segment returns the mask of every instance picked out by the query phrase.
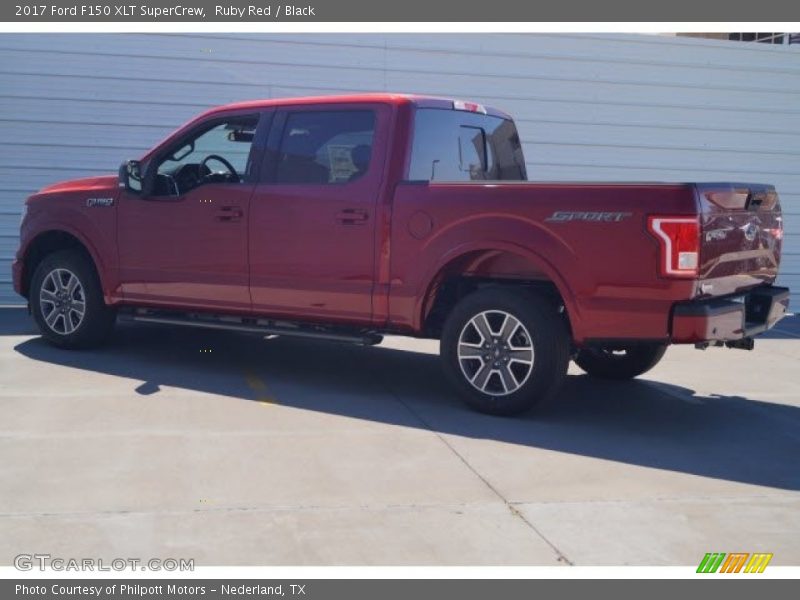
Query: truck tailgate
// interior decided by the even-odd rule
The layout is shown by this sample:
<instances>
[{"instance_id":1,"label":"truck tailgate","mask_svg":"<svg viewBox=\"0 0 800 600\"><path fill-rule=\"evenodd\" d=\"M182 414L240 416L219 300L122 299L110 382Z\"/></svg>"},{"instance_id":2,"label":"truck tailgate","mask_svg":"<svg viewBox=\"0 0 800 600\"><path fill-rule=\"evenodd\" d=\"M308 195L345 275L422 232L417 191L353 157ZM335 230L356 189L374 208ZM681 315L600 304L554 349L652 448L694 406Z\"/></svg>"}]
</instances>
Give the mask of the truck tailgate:
<instances>
[{"instance_id":1,"label":"truck tailgate","mask_svg":"<svg viewBox=\"0 0 800 600\"><path fill-rule=\"evenodd\" d=\"M780 202L774 187L760 184L721 184L705 183L696 185L700 212L701 240L699 267L698 295L702 297L726 295L746 290L755 286L774 282L779 266L783 232Z\"/></svg>"}]
</instances>

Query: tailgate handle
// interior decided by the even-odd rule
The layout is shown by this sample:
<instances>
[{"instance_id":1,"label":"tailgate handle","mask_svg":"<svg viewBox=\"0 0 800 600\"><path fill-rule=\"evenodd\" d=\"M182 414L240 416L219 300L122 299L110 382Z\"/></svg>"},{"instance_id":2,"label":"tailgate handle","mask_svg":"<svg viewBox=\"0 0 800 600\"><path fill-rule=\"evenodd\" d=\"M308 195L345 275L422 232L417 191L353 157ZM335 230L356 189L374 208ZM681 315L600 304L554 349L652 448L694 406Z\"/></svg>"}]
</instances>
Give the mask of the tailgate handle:
<instances>
[{"instance_id":1,"label":"tailgate handle","mask_svg":"<svg viewBox=\"0 0 800 600\"><path fill-rule=\"evenodd\" d=\"M754 195L751 191L748 195L745 205L745 209L748 210L754 209L760 207L764 200L764 196Z\"/></svg>"}]
</instances>

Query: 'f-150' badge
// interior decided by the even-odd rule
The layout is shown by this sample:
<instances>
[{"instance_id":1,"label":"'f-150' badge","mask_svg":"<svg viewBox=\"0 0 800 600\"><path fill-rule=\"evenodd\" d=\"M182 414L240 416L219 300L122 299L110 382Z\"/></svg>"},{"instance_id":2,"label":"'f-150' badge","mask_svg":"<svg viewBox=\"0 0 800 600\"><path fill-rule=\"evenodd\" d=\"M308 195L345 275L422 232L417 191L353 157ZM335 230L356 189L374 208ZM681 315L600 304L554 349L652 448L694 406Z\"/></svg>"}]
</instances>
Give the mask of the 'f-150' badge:
<instances>
[{"instance_id":1,"label":"'f-150' badge","mask_svg":"<svg viewBox=\"0 0 800 600\"><path fill-rule=\"evenodd\" d=\"M88 198L86 201L86 207L109 207L113 205L114 201L114 197L105 197L103 198Z\"/></svg>"},{"instance_id":2,"label":"'f-150' badge","mask_svg":"<svg viewBox=\"0 0 800 600\"><path fill-rule=\"evenodd\" d=\"M545 220L548 222L566 222L575 221L598 222L618 222L633 215L629 212L603 212L581 211L555 211L552 215Z\"/></svg>"}]
</instances>

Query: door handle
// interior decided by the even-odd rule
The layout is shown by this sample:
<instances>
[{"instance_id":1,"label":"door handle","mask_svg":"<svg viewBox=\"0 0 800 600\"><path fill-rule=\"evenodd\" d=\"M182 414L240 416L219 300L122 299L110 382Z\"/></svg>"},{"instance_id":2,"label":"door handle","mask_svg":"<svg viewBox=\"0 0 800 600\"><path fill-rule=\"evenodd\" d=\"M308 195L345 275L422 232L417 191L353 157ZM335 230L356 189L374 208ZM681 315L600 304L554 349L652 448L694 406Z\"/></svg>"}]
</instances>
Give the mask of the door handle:
<instances>
[{"instance_id":1,"label":"door handle","mask_svg":"<svg viewBox=\"0 0 800 600\"><path fill-rule=\"evenodd\" d=\"M336 214L336 220L345 225L357 225L366 223L368 219L368 214L366 210L349 208L343 210Z\"/></svg>"},{"instance_id":2,"label":"door handle","mask_svg":"<svg viewBox=\"0 0 800 600\"><path fill-rule=\"evenodd\" d=\"M240 207L232 206L226 206L219 208L215 215L216 220L224 222L228 222L239 221L243 216L243 211Z\"/></svg>"}]
</instances>

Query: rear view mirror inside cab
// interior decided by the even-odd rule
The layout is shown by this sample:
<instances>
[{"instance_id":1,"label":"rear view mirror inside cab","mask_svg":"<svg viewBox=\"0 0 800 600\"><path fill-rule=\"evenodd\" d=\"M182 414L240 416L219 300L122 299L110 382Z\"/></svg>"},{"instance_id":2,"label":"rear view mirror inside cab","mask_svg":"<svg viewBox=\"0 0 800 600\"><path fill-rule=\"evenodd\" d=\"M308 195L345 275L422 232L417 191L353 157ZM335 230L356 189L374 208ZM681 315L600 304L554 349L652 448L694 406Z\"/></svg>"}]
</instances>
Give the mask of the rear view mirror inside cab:
<instances>
[{"instance_id":1,"label":"rear view mirror inside cab","mask_svg":"<svg viewBox=\"0 0 800 600\"><path fill-rule=\"evenodd\" d=\"M254 129L248 129L238 128L230 131L227 135L227 140L234 142L245 142L250 143L253 141L255 132Z\"/></svg>"}]
</instances>

